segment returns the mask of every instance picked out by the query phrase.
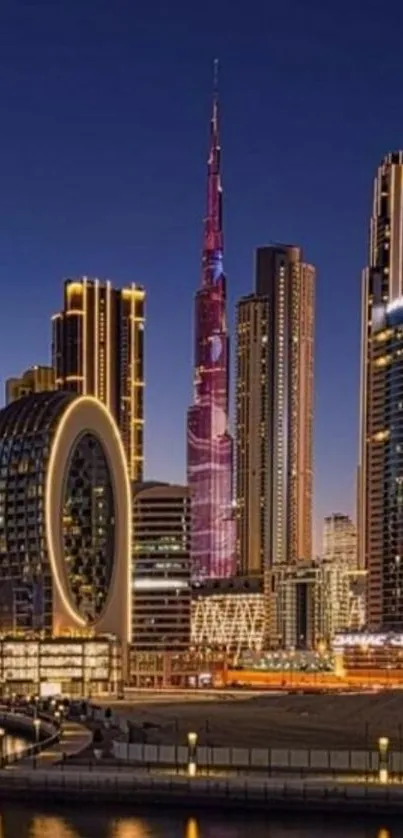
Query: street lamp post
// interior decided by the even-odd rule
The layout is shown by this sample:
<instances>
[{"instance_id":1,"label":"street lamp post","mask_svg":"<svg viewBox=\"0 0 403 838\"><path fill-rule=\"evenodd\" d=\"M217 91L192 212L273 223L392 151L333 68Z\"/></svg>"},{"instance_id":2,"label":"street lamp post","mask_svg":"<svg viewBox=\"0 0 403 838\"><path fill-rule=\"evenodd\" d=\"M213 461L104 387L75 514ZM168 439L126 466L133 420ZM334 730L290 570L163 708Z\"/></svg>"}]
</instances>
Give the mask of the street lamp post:
<instances>
[{"instance_id":1,"label":"street lamp post","mask_svg":"<svg viewBox=\"0 0 403 838\"><path fill-rule=\"evenodd\" d=\"M5 758L4 749L5 729L0 727L0 768L3 769L4 767L4 756Z\"/></svg>"},{"instance_id":2,"label":"street lamp post","mask_svg":"<svg viewBox=\"0 0 403 838\"><path fill-rule=\"evenodd\" d=\"M388 754L389 740L387 736L383 736L378 739L379 763L379 781L382 783L388 783Z\"/></svg>"},{"instance_id":3,"label":"street lamp post","mask_svg":"<svg viewBox=\"0 0 403 838\"><path fill-rule=\"evenodd\" d=\"M36 716L33 721L35 732L35 741L34 762L34 766L36 769L37 761L37 751L39 742L39 738L40 724L41 724L40 719Z\"/></svg>"},{"instance_id":4,"label":"street lamp post","mask_svg":"<svg viewBox=\"0 0 403 838\"><path fill-rule=\"evenodd\" d=\"M191 777L195 777L197 770L197 745L198 737L197 733L193 732L189 732L187 735L188 747L188 775Z\"/></svg>"}]
</instances>

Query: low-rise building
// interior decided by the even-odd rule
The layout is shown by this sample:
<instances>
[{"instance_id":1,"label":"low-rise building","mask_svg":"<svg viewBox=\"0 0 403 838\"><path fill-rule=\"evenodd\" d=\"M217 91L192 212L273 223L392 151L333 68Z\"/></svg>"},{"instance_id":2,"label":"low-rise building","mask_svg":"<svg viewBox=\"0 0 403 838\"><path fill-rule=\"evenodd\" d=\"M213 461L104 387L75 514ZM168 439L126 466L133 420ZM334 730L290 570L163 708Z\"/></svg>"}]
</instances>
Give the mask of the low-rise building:
<instances>
[{"instance_id":1,"label":"low-rise building","mask_svg":"<svg viewBox=\"0 0 403 838\"><path fill-rule=\"evenodd\" d=\"M122 653L121 646L114 638L89 637L67 637L40 639L34 637L25 639L8 637L0 639L0 680L3 697L14 694L80 696L89 697L102 694L119 694L122 688Z\"/></svg>"},{"instance_id":2,"label":"low-rise building","mask_svg":"<svg viewBox=\"0 0 403 838\"><path fill-rule=\"evenodd\" d=\"M216 580L209 580L193 589L192 614L192 646L197 648L218 650L237 655L243 650L259 650L263 648L265 632L265 606L262 579L258 577L234 577L230 579Z\"/></svg>"},{"instance_id":3,"label":"low-rise building","mask_svg":"<svg viewBox=\"0 0 403 838\"><path fill-rule=\"evenodd\" d=\"M392 686L394 679L403 682L403 633L395 632L371 632L366 630L357 632L343 632L335 636L333 643L333 648L337 661L339 671L349 674L353 673L362 674L367 674L369 678L383 672Z\"/></svg>"},{"instance_id":4,"label":"low-rise building","mask_svg":"<svg viewBox=\"0 0 403 838\"><path fill-rule=\"evenodd\" d=\"M148 688L152 689L173 688L199 688L215 686L221 686L223 682L223 673L226 661L225 655L206 650L189 649L185 652L138 652L132 646L129 657L129 686L133 688Z\"/></svg>"}]
</instances>

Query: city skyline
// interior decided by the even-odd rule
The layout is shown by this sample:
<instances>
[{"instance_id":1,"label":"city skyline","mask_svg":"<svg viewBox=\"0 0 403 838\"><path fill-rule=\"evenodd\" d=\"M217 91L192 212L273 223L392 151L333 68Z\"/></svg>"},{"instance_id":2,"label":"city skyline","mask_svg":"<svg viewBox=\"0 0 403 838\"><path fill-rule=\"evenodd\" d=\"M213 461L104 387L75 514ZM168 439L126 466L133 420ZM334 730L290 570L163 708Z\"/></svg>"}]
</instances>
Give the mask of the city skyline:
<instances>
[{"instance_id":1,"label":"city skyline","mask_svg":"<svg viewBox=\"0 0 403 838\"><path fill-rule=\"evenodd\" d=\"M111 30L108 12L100 14L95 34L90 31L89 8L73 2L60 8L61 23L51 9L24 10L25 25L10 13L2 28L5 41L14 46L4 47L3 101L10 102L3 139L4 197L0 220L0 280L7 289L2 310L0 375L3 381L31 365L49 361L49 316L58 309L63 276L87 274L109 277L118 286L134 281L145 286L149 295L146 356L146 475L181 483L185 472L184 412L191 396L192 301L200 249L200 221L204 187L205 126L209 111L211 58L221 56L226 200L226 268L231 279L229 307L231 332L234 336L235 299L248 292L252 276L254 247L274 241L299 242L318 269L317 348L315 431L315 517L317 533L324 515L334 511L355 513L355 467L358 457L358 382L360 270L365 261L372 176L384 154L401 145L402 127L392 105L397 88L391 48L382 58L389 81L386 91L369 57L376 44L381 17L371 10L363 23L334 24L331 49L322 50L329 21L322 9L306 36L303 71L289 44L289 60L284 63L282 25L292 13L296 32L304 19L295 2L271 13L270 29L266 29L263 3L255 6L263 15L261 33L254 19L242 23L236 17L231 35L225 29L226 6L217 10L219 38L210 34L205 21L199 20L184 40L184 4L174 4L173 17L179 29L161 45L145 9L142 36L137 36L130 11ZM369 84L382 92L384 114L381 126L361 100ZM342 59L357 37L362 55L357 71ZM242 69L231 55L253 33L253 49L246 50ZM349 369L338 358L340 328ZM306 81L313 74L323 80L324 92ZM64 62L57 61L53 43L63 45ZM76 45L79 8L85 19ZM267 32L272 31L276 31L271 50L267 50ZM156 53L164 63L163 77L156 70ZM272 115L278 108L280 116L273 131ZM205 41L196 49L200 32ZM262 106L269 96L272 107ZM309 124L309 137L301 132Z\"/></svg>"}]
</instances>

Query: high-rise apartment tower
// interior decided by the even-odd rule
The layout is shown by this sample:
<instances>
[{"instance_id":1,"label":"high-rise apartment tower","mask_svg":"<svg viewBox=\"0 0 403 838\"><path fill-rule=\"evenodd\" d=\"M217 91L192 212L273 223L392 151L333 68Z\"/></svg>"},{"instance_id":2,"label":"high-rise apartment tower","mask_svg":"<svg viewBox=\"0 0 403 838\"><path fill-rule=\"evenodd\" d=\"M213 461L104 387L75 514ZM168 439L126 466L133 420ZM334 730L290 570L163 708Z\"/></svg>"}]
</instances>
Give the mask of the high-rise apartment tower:
<instances>
[{"instance_id":1,"label":"high-rise apartment tower","mask_svg":"<svg viewBox=\"0 0 403 838\"><path fill-rule=\"evenodd\" d=\"M403 482L403 467L399 455L403 440L400 436L400 413L403 409L403 391L399 383L402 321L403 273L403 150L386 155L378 169L374 182L372 215L370 225L369 265L363 272L362 302L360 423L359 554L360 567L368 569L367 590L367 621L370 628L374 629L386 626L403 628L403 616L397 601L403 588L403 536L402 503L399 499Z\"/></svg>"},{"instance_id":2,"label":"high-rise apartment tower","mask_svg":"<svg viewBox=\"0 0 403 838\"><path fill-rule=\"evenodd\" d=\"M269 315L268 298L252 295L239 300L237 307L237 367L236 390L236 492L237 498L236 551L240 570L245 575L262 575L270 541L270 518L267 507L270 474L268 467L269 448L268 431L268 413L269 379L267 373L267 351Z\"/></svg>"},{"instance_id":3,"label":"high-rise apartment tower","mask_svg":"<svg viewBox=\"0 0 403 838\"><path fill-rule=\"evenodd\" d=\"M63 311L53 316L52 358L57 389L72 390L82 395L92 395L100 399L112 413L119 427L126 454L130 478L138 480L142 479L144 458L143 447L144 413L144 314L145 294L144 289L133 284L121 289L114 289L110 282L85 277L78 279L68 279L64 284L64 302Z\"/></svg>"},{"instance_id":4,"label":"high-rise apartment tower","mask_svg":"<svg viewBox=\"0 0 403 838\"><path fill-rule=\"evenodd\" d=\"M379 322L379 312L373 307L371 342L368 360L368 381L371 400L368 411L366 471L367 483L367 513L366 528L368 549L367 602L367 619L369 627L374 630L403 631L403 400L403 297L380 307L384 312L383 324Z\"/></svg>"},{"instance_id":5,"label":"high-rise apartment tower","mask_svg":"<svg viewBox=\"0 0 403 838\"><path fill-rule=\"evenodd\" d=\"M242 574L262 573L276 566L312 560L313 408L315 269L304 263L300 247L277 245L258 248L256 255L256 272L255 293L239 301L237 311L237 393L236 416L237 448L237 551Z\"/></svg>"},{"instance_id":6,"label":"high-rise apartment tower","mask_svg":"<svg viewBox=\"0 0 403 838\"><path fill-rule=\"evenodd\" d=\"M222 193L220 171L220 151L217 92L215 89L211 127L207 185L207 211L204 230L201 286L195 296L194 400L187 417L187 473L192 502L192 526L191 547L192 575L194 579L231 576L235 573L234 529L232 502L233 442L229 432L229 340L226 318L226 283L223 266Z\"/></svg>"}]
</instances>

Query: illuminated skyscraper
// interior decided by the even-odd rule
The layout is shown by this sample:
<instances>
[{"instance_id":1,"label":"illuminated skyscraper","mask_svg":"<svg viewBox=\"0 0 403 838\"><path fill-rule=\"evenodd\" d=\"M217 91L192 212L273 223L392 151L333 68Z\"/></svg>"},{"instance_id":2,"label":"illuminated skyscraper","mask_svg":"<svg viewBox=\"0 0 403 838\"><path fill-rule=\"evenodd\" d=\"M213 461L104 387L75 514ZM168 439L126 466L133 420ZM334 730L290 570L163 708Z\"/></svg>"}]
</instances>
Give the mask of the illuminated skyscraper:
<instances>
[{"instance_id":1,"label":"illuminated skyscraper","mask_svg":"<svg viewBox=\"0 0 403 838\"><path fill-rule=\"evenodd\" d=\"M267 644L286 643L284 626L296 620L294 612L283 614L285 603L291 605L295 600L280 595L285 578L298 569L290 567L300 562L303 568L312 558L313 399L315 272L313 267L304 263L300 248L284 245L257 248L255 293L239 301L237 325L237 389L236 422L237 463L236 478L237 524L237 559L243 574L263 574L267 613Z\"/></svg>"},{"instance_id":2,"label":"illuminated skyscraper","mask_svg":"<svg viewBox=\"0 0 403 838\"><path fill-rule=\"evenodd\" d=\"M244 575L263 575L266 555L268 557L270 538L270 516L268 510L270 471L268 467L269 438L268 413L269 378L267 374L267 351L269 315L268 298L251 295L240 300L237 306L237 367L236 390L236 497L237 504L236 525L236 550L239 568Z\"/></svg>"},{"instance_id":3,"label":"illuminated skyscraper","mask_svg":"<svg viewBox=\"0 0 403 838\"><path fill-rule=\"evenodd\" d=\"M226 319L226 283L223 267L222 194L220 174L220 153L217 92L215 88L211 125L210 150L208 162L207 213L205 220L204 231L201 287L196 293L195 312L194 402L187 412L187 472L192 501L192 529L191 546L192 574L194 579L232 576L235 571L234 546L234 524L232 516L232 478L233 444L228 425L229 401L229 341Z\"/></svg>"},{"instance_id":4,"label":"illuminated skyscraper","mask_svg":"<svg viewBox=\"0 0 403 838\"><path fill-rule=\"evenodd\" d=\"M370 628L389 627L403 627L403 612L399 604L403 587L403 464L400 453L403 446L403 397L400 356L403 350L402 332L403 328L403 150L389 154L383 159L374 181L373 208L370 226L369 266L363 271L362 298L361 368L361 415L359 517L359 567L368 569L367 596L367 621Z\"/></svg>"},{"instance_id":5,"label":"illuminated skyscraper","mask_svg":"<svg viewBox=\"0 0 403 838\"><path fill-rule=\"evenodd\" d=\"M257 249L255 294L241 300L238 305L237 341L237 547L243 573L258 572L277 565L312 560L313 398L315 269L303 262L300 247L277 245Z\"/></svg>"},{"instance_id":6,"label":"illuminated skyscraper","mask_svg":"<svg viewBox=\"0 0 403 838\"><path fill-rule=\"evenodd\" d=\"M111 411L119 427L126 453L130 478L138 480L142 479L144 458L143 447L144 412L144 289L133 284L122 289L114 289L109 281L104 282L84 277L77 280L67 279L64 285L64 310L53 317L53 338L52 353L57 389L71 390L81 395L93 395L100 399Z\"/></svg>"},{"instance_id":7,"label":"illuminated skyscraper","mask_svg":"<svg viewBox=\"0 0 403 838\"><path fill-rule=\"evenodd\" d=\"M6 380L6 405L24 396L36 393L55 390L55 377L53 367L36 365L26 370L19 378L11 378Z\"/></svg>"},{"instance_id":8,"label":"illuminated skyscraper","mask_svg":"<svg viewBox=\"0 0 403 838\"><path fill-rule=\"evenodd\" d=\"M373 312L370 350L368 361L368 382L371 399L368 411L366 463L367 491L366 496L366 531L368 550L367 602L367 619L369 627L374 630L403 631L403 395L403 297L380 307L384 312L383 322L380 322L380 311Z\"/></svg>"}]
</instances>

